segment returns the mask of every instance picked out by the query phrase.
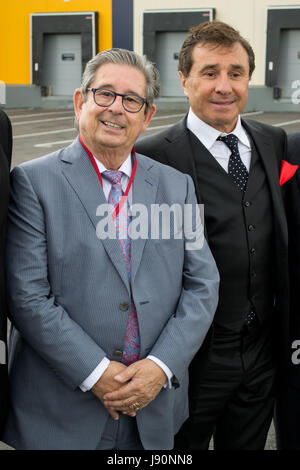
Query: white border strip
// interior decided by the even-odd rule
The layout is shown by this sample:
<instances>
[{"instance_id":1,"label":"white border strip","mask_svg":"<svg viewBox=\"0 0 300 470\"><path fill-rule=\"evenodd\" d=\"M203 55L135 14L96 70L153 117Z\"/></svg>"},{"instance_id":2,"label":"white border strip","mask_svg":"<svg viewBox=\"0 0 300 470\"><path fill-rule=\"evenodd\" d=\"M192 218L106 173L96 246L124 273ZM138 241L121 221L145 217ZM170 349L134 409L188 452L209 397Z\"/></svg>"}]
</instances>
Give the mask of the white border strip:
<instances>
[{"instance_id":1,"label":"white border strip","mask_svg":"<svg viewBox=\"0 0 300 470\"><path fill-rule=\"evenodd\" d=\"M202 8L200 9L183 9L157 10L146 10L142 13L148 14L146 13L177 13L196 12L209 12L212 16L213 11L213 8Z\"/></svg>"},{"instance_id":2,"label":"white border strip","mask_svg":"<svg viewBox=\"0 0 300 470\"><path fill-rule=\"evenodd\" d=\"M267 10L278 10L295 9L300 9L300 5L296 6L281 6L267 7Z\"/></svg>"},{"instance_id":3,"label":"white border strip","mask_svg":"<svg viewBox=\"0 0 300 470\"><path fill-rule=\"evenodd\" d=\"M33 137L35 137L45 135L60 133L75 131L77 130L74 128L67 128L69 129L64 129L51 131L35 133L27 134L17 135L13 137L14 140L22 138Z\"/></svg>"},{"instance_id":4,"label":"white border strip","mask_svg":"<svg viewBox=\"0 0 300 470\"><path fill-rule=\"evenodd\" d=\"M96 13L93 11L84 11L82 12L64 12L46 13L33 13L29 15L32 16L67 16L73 15L71 16L78 15L88 15Z\"/></svg>"}]
</instances>

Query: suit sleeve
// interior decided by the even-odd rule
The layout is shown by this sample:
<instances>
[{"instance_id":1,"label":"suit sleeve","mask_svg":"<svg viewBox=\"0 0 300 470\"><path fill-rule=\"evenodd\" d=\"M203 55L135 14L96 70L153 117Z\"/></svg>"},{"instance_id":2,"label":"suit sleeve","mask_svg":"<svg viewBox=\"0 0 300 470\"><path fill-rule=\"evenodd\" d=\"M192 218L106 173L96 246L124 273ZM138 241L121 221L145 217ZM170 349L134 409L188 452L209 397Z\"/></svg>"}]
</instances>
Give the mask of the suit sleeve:
<instances>
[{"instance_id":1,"label":"suit sleeve","mask_svg":"<svg viewBox=\"0 0 300 470\"><path fill-rule=\"evenodd\" d=\"M44 217L43 209L26 173L22 167L16 167L12 172L7 238L6 261L8 300L13 323L25 340L48 364L63 381L73 389L80 385L83 381L101 361L105 357L105 353L83 329L69 316L67 311L57 303L52 293L48 278L47 261L47 235Z\"/></svg>"},{"instance_id":2,"label":"suit sleeve","mask_svg":"<svg viewBox=\"0 0 300 470\"><path fill-rule=\"evenodd\" d=\"M296 133L288 136L288 155L287 160L292 164L299 165L298 169L292 178L285 184L286 188L286 211L289 234L289 264L290 286L290 343L299 339L300 333L300 314L299 316L300 306L299 290L300 280L300 245L299 241L300 235L300 207L299 202L300 194L300 133ZM300 383L298 370L299 366L291 364L292 370L292 376L296 381L297 388Z\"/></svg>"},{"instance_id":3,"label":"suit sleeve","mask_svg":"<svg viewBox=\"0 0 300 470\"><path fill-rule=\"evenodd\" d=\"M204 237L202 224L200 220L193 220L193 232L197 232L198 244L193 245L187 236L185 243L185 248L182 292L175 312L166 325L151 351L151 355L157 357L167 365L180 383L185 374L192 359L199 349L213 320L218 302L219 274L213 257ZM185 203L193 206L197 205L193 182L187 175L187 195Z\"/></svg>"}]
</instances>

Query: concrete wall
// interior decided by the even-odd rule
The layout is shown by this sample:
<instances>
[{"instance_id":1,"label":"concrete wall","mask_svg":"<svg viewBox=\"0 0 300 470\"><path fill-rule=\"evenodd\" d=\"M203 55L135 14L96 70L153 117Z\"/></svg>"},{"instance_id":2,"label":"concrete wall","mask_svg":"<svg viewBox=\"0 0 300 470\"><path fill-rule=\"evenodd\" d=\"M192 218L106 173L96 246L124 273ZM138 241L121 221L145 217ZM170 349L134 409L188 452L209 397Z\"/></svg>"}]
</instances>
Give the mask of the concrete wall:
<instances>
[{"instance_id":1,"label":"concrete wall","mask_svg":"<svg viewBox=\"0 0 300 470\"><path fill-rule=\"evenodd\" d=\"M267 7L279 7L298 6L300 9L300 0L214 0L210 2L198 0L185 0L184 7L182 0L148 0L134 0L134 48L138 53L143 53L143 12L147 11L182 10L208 8L216 8L216 20L227 22L240 31L243 36L249 40L254 50L256 57L256 69L252 78L251 85L256 85L261 86L265 85L265 64Z\"/></svg>"}]
</instances>

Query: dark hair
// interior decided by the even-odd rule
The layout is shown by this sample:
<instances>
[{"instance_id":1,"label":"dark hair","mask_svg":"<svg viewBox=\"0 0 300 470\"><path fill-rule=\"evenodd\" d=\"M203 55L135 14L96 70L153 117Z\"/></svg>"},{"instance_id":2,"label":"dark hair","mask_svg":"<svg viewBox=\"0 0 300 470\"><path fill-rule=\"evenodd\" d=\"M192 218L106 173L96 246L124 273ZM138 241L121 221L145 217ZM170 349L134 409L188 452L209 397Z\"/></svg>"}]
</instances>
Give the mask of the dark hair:
<instances>
[{"instance_id":1,"label":"dark hair","mask_svg":"<svg viewBox=\"0 0 300 470\"><path fill-rule=\"evenodd\" d=\"M240 43L247 52L249 61L249 75L250 79L255 68L255 57L254 52L248 41L241 36L239 32L227 24L219 21L213 21L211 22L205 22L197 26L191 28L189 33L182 46L179 56L178 70L182 72L185 77L187 77L193 64L193 60L192 55L195 45L199 43L203 44L212 44L218 46L232 47L236 43Z\"/></svg>"}]
</instances>

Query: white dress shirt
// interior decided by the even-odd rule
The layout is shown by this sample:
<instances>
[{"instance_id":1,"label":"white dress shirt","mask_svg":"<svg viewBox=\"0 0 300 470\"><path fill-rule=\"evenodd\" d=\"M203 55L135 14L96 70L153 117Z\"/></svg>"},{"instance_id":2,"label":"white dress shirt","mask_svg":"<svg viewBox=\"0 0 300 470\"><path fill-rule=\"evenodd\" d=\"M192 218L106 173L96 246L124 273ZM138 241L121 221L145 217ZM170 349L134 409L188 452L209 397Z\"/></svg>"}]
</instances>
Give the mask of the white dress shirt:
<instances>
[{"instance_id":1,"label":"white dress shirt","mask_svg":"<svg viewBox=\"0 0 300 470\"><path fill-rule=\"evenodd\" d=\"M227 145L224 142L216 140L220 135L224 136L228 134L223 133L212 127L197 117L190 108L187 119L187 127L201 142L213 156L225 171L228 173L228 165L231 152ZM230 134L234 134L238 139L238 147L241 159L249 173L251 158L251 147L249 138L245 130L242 126L240 116L238 116L238 120L235 129Z\"/></svg>"},{"instance_id":2,"label":"white dress shirt","mask_svg":"<svg viewBox=\"0 0 300 470\"><path fill-rule=\"evenodd\" d=\"M109 365L110 361L108 358L104 358L86 379L82 383L79 388L84 392L85 392L91 389L100 378ZM132 164L131 153L118 170L123 172L121 179L121 184L123 192L125 192L131 176L132 170ZM163 369L168 378L168 385L170 389L172 386L171 380L173 376L173 374L167 366L161 361L157 358L151 355L147 356L147 358L150 359ZM111 189L111 185L110 181L106 178L102 178L102 185L103 190L106 200L108 200L109 194ZM107 171L107 169L99 160L94 157L98 167L101 174L105 171ZM129 208L131 207L132 201L132 186L128 194L128 198Z\"/></svg>"}]
</instances>

